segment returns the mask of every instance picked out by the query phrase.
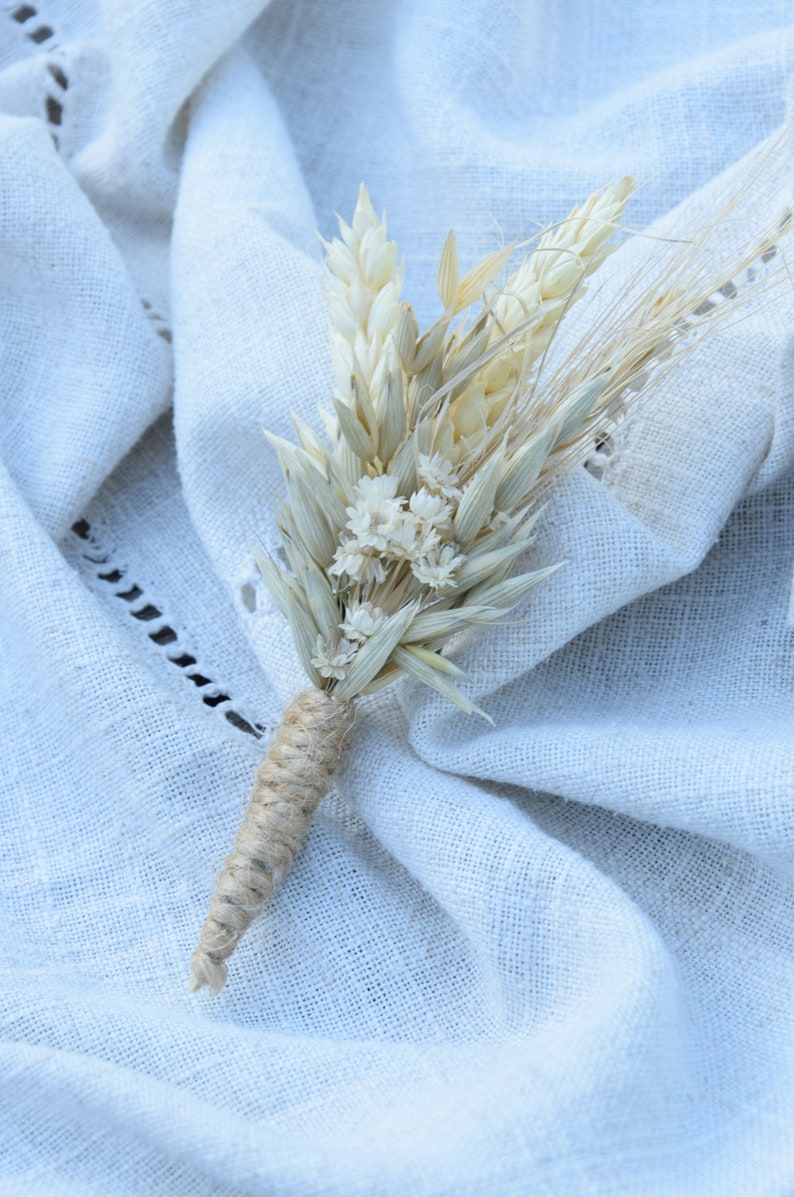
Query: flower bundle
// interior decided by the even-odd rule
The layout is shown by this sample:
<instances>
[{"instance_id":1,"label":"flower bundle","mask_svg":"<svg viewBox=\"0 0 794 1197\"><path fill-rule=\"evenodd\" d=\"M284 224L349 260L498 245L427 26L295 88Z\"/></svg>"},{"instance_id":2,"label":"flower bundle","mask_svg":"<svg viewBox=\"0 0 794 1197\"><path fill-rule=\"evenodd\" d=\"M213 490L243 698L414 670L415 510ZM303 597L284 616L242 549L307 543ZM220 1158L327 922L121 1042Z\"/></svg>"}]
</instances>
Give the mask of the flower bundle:
<instances>
[{"instance_id":1,"label":"flower bundle","mask_svg":"<svg viewBox=\"0 0 794 1197\"><path fill-rule=\"evenodd\" d=\"M530 547L541 496L562 472L581 459L661 369L667 369L715 319L711 296L752 261L771 252L772 237L763 238L720 270L691 244L658 279L640 287L614 327L601 328L554 363L549 356L561 323L611 249L609 242L621 224L634 182L627 177L597 193L544 235L501 284L514 246L496 249L461 275L454 232L445 240L436 275L442 313L421 335L413 308L400 299L403 266L362 185L351 226L340 221L340 237L325 245L335 387L331 408L322 413L325 438L294 416L297 444L270 435L283 471L286 495L277 520L289 569L260 553L257 566L290 629L310 685L288 708L258 774L233 850L224 863L191 965L193 987L219 992L226 980L226 960L268 896L290 868L317 804L328 789L359 697L406 676L437 690L467 713L478 711L459 687L466 675L442 651L450 638L471 627L500 620L552 569L512 570Z\"/></svg>"}]
</instances>

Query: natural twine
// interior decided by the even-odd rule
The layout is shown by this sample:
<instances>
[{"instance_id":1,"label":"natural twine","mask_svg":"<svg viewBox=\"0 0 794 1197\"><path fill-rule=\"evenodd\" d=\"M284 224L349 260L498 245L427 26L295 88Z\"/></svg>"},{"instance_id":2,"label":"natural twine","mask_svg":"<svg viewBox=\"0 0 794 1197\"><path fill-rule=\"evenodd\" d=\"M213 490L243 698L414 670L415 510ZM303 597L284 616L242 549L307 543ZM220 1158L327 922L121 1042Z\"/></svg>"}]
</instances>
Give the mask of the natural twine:
<instances>
[{"instance_id":1,"label":"natural twine","mask_svg":"<svg viewBox=\"0 0 794 1197\"><path fill-rule=\"evenodd\" d=\"M192 991L207 985L212 995L221 992L227 977L226 960L261 909L264 902L289 871L308 828L312 814L330 786L352 718L352 704L335 700L324 691L311 689L298 694L284 714L267 755L257 771L252 794L234 844L217 879L208 914L200 934L198 947L190 957Z\"/></svg>"}]
</instances>

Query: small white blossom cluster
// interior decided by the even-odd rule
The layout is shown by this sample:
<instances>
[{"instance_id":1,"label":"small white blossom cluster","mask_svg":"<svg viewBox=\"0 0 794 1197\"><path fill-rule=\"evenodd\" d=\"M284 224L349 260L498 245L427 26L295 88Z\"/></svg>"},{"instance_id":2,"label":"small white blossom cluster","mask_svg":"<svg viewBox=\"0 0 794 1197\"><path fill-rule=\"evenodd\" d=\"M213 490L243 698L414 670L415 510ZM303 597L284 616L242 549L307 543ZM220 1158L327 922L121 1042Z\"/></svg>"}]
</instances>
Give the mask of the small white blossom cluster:
<instances>
[{"instance_id":1,"label":"small white blossom cluster","mask_svg":"<svg viewBox=\"0 0 794 1197\"><path fill-rule=\"evenodd\" d=\"M360 647L384 625L386 618L381 609L370 602L354 602L348 608L344 620L339 624L340 638L317 636L314 655L311 662L321 677L341 681L347 674L347 669Z\"/></svg>"},{"instance_id":2,"label":"small white blossom cluster","mask_svg":"<svg viewBox=\"0 0 794 1197\"><path fill-rule=\"evenodd\" d=\"M458 477L451 462L444 458L438 453L431 456L419 452L418 459L418 476L421 483L431 492L455 501L460 498L461 492L457 485Z\"/></svg>"},{"instance_id":3,"label":"small white blossom cluster","mask_svg":"<svg viewBox=\"0 0 794 1197\"><path fill-rule=\"evenodd\" d=\"M381 609L368 601L352 603L348 609L344 620L338 625L341 636L337 639L327 639L319 634L317 638L315 652L312 662L322 677L329 679L343 680L346 675L348 667L360 647L383 626L386 617Z\"/></svg>"},{"instance_id":4,"label":"small white blossom cluster","mask_svg":"<svg viewBox=\"0 0 794 1197\"><path fill-rule=\"evenodd\" d=\"M363 643L381 627L385 619L383 611L378 607L367 601L357 603L353 603L347 611L346 618L340 625L340 629L349 642Z\"/></svg>"},{"instance_id":5,"label":"small white blossom cluster","mask_svg":"<svg viewBox=\"0 0 794 1197\"><path fill-rule=\"evenodd\" d=\"M343 638L330 643L323 636L318 634L316 642L315 656L311 658L311 662L322 678L341 680L346 676L346 669L355 654L358 646Z\"/></svg>"},{"instance_id":6,"label":"small white blossom cluster","mask_svg":"<svg viewBox=\"0 0 794 1197\"><path fill-rule=\"evenodd\" d=\"M363 476L354 487L354 503L346 508L347 520L345 527L352 535L344 538L336 550L329 574L364 585L385 582L388 564L408 562L412 574L421 584L440 592L454 588L456 569L463 561L450 537L453 509L444 494L422 486L407 498L397 494L398 480L391 475ZM429 480L452 495L460 493L454 485L455 477L448 462L438 460L431 471L428 458L426 473Z\"/></svg>"}]
</instances>

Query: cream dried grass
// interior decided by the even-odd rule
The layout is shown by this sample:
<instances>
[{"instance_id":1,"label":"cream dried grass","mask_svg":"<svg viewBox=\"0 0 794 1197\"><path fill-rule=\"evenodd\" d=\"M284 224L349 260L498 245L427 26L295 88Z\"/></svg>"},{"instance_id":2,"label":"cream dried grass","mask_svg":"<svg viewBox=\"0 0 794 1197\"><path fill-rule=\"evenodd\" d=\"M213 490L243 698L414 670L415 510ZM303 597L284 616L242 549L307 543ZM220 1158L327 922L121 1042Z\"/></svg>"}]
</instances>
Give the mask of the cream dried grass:
<instances>
[{"instance_id":1,"label":"cream dried grass","mask_svg":"<svg viewBox=\"0 0 794 1197\"><path fill-rule=\"evenodd\" d=\"M598 193L547 232L501 286L497 281L514 249L509 245L486 256L461 277L454 233L444 244L436 279L443 312L421 336L413 310L399 298L403 269L363 186L350 227L340 221L341 237L326 245L328 293L336 390L332 410L322 412L327 440L296 418L297 445L271 436L284 473L286 498L277 518L288 570L261 553L257 558L262 576L291 629L299 657L312 686L289 706L260 771L233 850L225 862L191 963L192 987L220 991L226 979L226 961L266 899L291 866L314 809L331 783L356 699L405 675L432 687L468 713L478 711L457 684L469 680L441 651L452 635L503 618L551 569L510 572L530 545L542 495L613 424L726 313L710 297L730 293L732 279L760 258L767 258L789 220L716 266L715 247L734 200L699 235L675 246L653 278L637 277L599 324L597 339L587 333L554 358L561 324L610 250L609 239L621 223L634 183L626 178Z\"/></svg>"}]
</instances>

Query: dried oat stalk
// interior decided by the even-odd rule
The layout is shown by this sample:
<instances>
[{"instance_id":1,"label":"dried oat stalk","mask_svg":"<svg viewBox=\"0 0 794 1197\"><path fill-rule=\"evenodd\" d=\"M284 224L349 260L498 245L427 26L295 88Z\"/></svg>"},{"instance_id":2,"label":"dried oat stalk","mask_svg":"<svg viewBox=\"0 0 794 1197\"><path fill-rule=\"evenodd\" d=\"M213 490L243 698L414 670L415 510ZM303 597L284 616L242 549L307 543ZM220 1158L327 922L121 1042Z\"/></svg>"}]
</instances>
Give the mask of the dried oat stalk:
<instances>
[{"instance_id":1,"label":"dried oat stalk","mask_svg":"<svg viewBox=\"0 0 794 1197\"><path fill-rule=\"evenodd\" d=\"M288 568L258 554L260 573L289 625L311 689L298 696L285 715L257 779L234 849L224 864L192 964L192 986L218 992L226 981L226 961L265 899L291 866L313 810L330 785L356 700L403 676L424 683L470 714L478 710L459 686L467 677L442 651L452 636L501 619L553 569L512 569L527 559L540 497L563 470L584 457L596 438L715 321L714 293L730 293L729 280L772 249L771 235L720 267L714 266L707 234L680 246L659 275L634 288L614 326L603 326L543 372L550 343L610 249L634 186L627 177L597 193L544 235L500 285L513 246L497 249L461 275L453 232L443 247L437 277L442 314L421 336L412 307L400 301L402 269L384 219L379 220L362 185L351 226L340 221L340 238L325 246L336 392L324 417L324 438L296 417L297 445L271 435L284 475L286 497L277 519Z\"/></svg>"}]
</instances>

